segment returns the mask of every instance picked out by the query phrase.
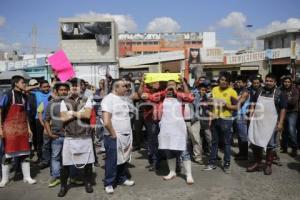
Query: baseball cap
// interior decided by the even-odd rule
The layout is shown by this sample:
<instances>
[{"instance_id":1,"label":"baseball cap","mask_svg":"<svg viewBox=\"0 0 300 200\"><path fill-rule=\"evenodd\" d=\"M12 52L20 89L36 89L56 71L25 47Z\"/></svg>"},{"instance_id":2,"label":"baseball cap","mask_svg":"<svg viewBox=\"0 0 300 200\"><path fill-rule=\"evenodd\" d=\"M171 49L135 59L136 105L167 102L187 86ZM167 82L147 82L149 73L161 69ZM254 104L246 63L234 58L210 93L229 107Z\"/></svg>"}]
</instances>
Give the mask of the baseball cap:
<instances>
[{"instance_id":1,"label":"baseball cap","mask_svg":"<svg viewBox=\"0 0 300 200\"><path fill-rule=\"evenodd\" d=\"M38 81L35 79L32 79L28 82L30 83L27 85L32 86L38 85Z\"/></svg>"}]
</instances>

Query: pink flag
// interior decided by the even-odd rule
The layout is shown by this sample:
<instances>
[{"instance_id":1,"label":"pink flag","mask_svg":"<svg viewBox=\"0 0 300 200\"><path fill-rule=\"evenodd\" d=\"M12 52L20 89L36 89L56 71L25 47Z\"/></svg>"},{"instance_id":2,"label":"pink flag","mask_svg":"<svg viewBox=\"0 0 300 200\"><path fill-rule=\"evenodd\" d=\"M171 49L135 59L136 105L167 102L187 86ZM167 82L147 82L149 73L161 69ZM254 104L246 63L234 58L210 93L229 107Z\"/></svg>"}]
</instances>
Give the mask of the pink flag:
<instances>
[{"instance_id":1,"label":"pink flag","mask_svg":"<svg viewBox=\"0 0 300 200\"><path fill-rule=\"evenodd\" d=\"M75 73L71 63L70 62L63 50L59 50L61 51L58 51L54 54L48 58L48 61L51 65L52 68L56 73L57 71L58 79L59 77L60 81L65 82L75 76Z\"/></svg>"}]
</instances>

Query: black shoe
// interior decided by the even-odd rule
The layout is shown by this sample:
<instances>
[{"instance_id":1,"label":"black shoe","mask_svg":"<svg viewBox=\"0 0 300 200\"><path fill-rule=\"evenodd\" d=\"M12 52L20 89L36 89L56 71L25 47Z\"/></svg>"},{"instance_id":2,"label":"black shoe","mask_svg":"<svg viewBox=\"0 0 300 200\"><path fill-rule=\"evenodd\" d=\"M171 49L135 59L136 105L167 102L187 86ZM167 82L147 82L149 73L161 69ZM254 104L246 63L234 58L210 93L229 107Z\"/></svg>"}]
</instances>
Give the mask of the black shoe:
<instances>
[{"instance_id":1,"label":"black shoe","mask_svg":"<svg viewBox=\"0 0 300 200\"><path fill-rule=\"evenodd\" d=\"M296 157L297 155L297 148L293 149L292 150L292 151L290 155L292 157Z\"/></svg>"},{"instance_id":2,"label":"black shoe","mask_svg":"<svg viewBox=\"0 0 300 200\"><path fill-rule=\"evenodd\" d=\"M226 174L230 174L231 173L231 169L230 164L225 164L223 168L223 169Z\"/></svg>"},{"instance_id":3,"label":"black shoe","mask_svg":"<svg viewBox=\"0 0 300 200\"><path fill-rule=\"evenodd\" d=\"M281 153L286 153L284 154L288 153L287 148L282 148L281 151Z\"/></svg>"},{"instance_id":4,"label":"black shoe","mask_svg":"<svg viewBox=\"0 0 300 200\"><path fill-rule=\"evenodd\" d=\"M93 193L93 188L91 183L87 183L85 186L85 189L87 193Z\"/></svg>"},{"instance_id":5,"label":"black shoe","mask_svg":"<svg viewBox=\"0 0 300 200\"><path fill-rule=\"evenodd\" d=\"M57 196L60 197L64 197L67 193L68 189L67 191L67 187L61 187L59 192Z\"/></svg>"},{"instance_id":6,"label":"black shoe","mask_svg":"<svg viewBox=\"0 0 300 200\"><path fill-rule=\"evenodd\" d=\"M243 161L248 160L248 157L243 155L238 155L240 156L236 156L235 159L237 161Z\"/></svg>"},{"instance_id":7,"label":"black shoe","mask_svg":"<svg viewBox=\"0 0 300 200\"><path fill-rule=\"evenodd\" d=\"M154 165L150 165L148 169L150 171L155 171L155 166Z\"/></svg>"},{"instance_id":8,"label":"black shoe","mask_svg":"<svg viewBox=\"0 0 300 200\"><path fill-rule=\"evenodd\" d=\"M41 161L38 165L38 166L41 170L46 168L49 167L49 164L42 162Z\"/></svg>"},{"instance_id":9,"label":"black shoe","mask_svg":"<svg viewBox=\"0 0 300 200\"><path fill-rule=\"evenodd\" d=\"M97 162L95 162L94 165L96 167L100 167L100 164Z\"/></svg>"}]
</instances>

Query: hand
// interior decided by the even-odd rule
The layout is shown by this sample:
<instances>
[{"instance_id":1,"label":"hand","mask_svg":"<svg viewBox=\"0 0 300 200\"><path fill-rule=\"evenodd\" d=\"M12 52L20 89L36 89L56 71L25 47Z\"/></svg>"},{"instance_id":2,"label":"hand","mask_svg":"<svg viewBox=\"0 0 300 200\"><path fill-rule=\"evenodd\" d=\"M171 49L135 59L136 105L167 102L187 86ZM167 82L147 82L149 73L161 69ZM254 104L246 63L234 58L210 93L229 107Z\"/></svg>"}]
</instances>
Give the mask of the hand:
<instances>
[{"instance_id":1,"label":"hand","mask_svg":"<svg viewBox=\"0 0 300 200\"><path fill-rule=\"evenodd\" d=\"M149 98L148 94L146 93L142 93L141 98L141 99L146 100Z\"/></svg>"},{"instance_id":2,"label":"hand","mask_svg":"<svg viewBox=\"0 0 300 200\"><path fill-rule=\"evenodd\" d=\"M116 139L118 137L114 134L112 134L109 136L113 139Z\"/></svg>"},{"instance_id":3,"label":"hand","mask_svg":"<svg viewBox=\"0 0 300 200\"><path fill-rule=\"evenodd\" d=\"M179 79L182 84L184 81L184 79L182 75L181 74L177 75L179 76Z\"/></svg>"},{"instance_id":4,"label":"hand","mask_svg":"<svg viewBox=\"0 0 300 200\"><path fill-rule=\"evenodd\" d=\"M277 131L280 132L283 130L283 124L279 122L278 121L276 128Z\"/></svg>"},{"instance_id":5,"label":"hand","mask_svg":"<svg viewBox=\"0 0 300 200\"><path fill-rule=\"evenodd\" d=\"M32 138L33 134L30 128L28 128L28 133L30 138Z\"/></svg>"},{"instance_id":6,"label":"hand","mask_svg":"<svg viewBox=\"0 0 300 200\"><path fill-rule=\"evenodd\" d=\"M146 79L145 74L143 74L140 80L142 84L143 82L144 84L145 77Z\"/></svg>"},{"instance_id":7,"label":"hand","mask_svg":"<svg viewBox=\"0 0 300 200\"><path fill-rule=\"evenodd\" d=\"M3 138L4 137L3 130L4 129L0 128L0 138Z\"/></svg>"},{"instance_id":8,"label":"hand","mask_svg":"<svg viewBox=\"0 0 300 200\"><path fill-rule=\"evenodd\" d=\"M56 138L60 137L54 134L50 133L49 136L49 137L53 139L58 139Z\"/></svg>"}]
</instances>

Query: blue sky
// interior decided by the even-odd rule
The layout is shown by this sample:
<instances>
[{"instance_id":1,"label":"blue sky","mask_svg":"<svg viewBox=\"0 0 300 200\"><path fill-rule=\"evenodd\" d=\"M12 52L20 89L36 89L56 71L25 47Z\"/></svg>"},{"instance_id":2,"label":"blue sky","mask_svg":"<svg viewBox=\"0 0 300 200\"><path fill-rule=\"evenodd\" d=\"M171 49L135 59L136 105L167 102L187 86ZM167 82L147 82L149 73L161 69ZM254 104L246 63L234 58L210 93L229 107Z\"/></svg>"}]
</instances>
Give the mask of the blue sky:
<instances>
[{"instance_id":1,"label":"blue sky","mask_svg":"<svg viewBox=\"0 0 300 200\"><path fill-rule=\"evenodd\" d=\"M244 46L257 35L265 32L287 27L300 27L300 0L211 0L207 1L201 0L47 0L1 0L0 7L0 48L18 48L22 47L22 51L30 50L31 42L31 37L30 33L34 24L38 27L38 45L41 51L45 51L49 49L55 50L58 45L58 18L63 17L71 17L79 14L96 13L106 13L118 16L121 21L123 27L127 27L130 32L143 32L147 30L156 31L168 31L172 30L185 32L196 31L202 32L211 30L216 31L217 35L218 45L228 48L240 48ZM252 24L254 28L248 29L244 26L248 24ZM163 21L167 19L161 17L167 17L170 21ZM148 26L151 21L153 22L151 27Z\"/></svg>"}]
</instances>

